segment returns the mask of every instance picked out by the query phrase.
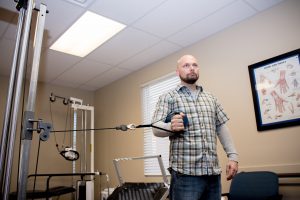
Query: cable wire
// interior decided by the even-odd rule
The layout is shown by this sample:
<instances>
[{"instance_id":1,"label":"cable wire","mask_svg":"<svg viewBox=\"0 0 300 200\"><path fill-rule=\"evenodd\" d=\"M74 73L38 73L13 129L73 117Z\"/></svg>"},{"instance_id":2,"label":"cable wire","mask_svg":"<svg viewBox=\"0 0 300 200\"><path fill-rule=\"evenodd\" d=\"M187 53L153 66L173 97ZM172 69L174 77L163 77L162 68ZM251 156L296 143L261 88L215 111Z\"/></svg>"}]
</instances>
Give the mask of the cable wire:
<instances>
[{"instance_id":1,"label":"cable wire","mask_svg":"<svg viewBox=\"0 0 300 200\"><path fill-rule=\"evenodd\" d=\"M69 116L68 117L69 113L69 112L71 108L70 109L70 105L68 102L67 107L65 121L65 129L67 129L68 120ZM52 126L54 130L54 122L53 118L52 105L52 101L49 101L50 113ZM58 142L55 131L54 134L54 136L57 150L59 151L57 152L61 152L60 148L59 147ZM66 135L66 131L63 138L63 139L62 145L61 145L63 149L66 145L65 144Z\"/></svg>"},{"instance_id":2,"label":"cable wire","mask_svg":"<svg viewBox=\"0 0 300 200\"><path fill-rule=\"evenodd\" d=\"M109 130L113 130L117 129L118 131L117 127L108 127L104 128L100 128L86 129L77 129L61 130L55 130L49 131L54 133L69 132L73 132L88 131L95 130L93 131ZM172 112L170 112L167 116L156 121L150 124L143 125L139 125L134 128L145 128L150 127L148 128L152 127L169 132L174 133L173 131L166 129L153 125L154 124L160 121L164 120L168 117L174 113Z\"/></svg>"},{"instance_id":3,"label":"cable wire","mask_svg":"<svg viewBox=\"0 0 300 200\"><path fill-rule=\"evenodd\" d=\"M38 148L36 162L35 173L33 174L35 174L34 179L33 190L33 194L35 192L36 180L36 176L38 168L39 159L40 147L41 140L39 138ZM32 199L34 199L33 197Z\"/></svg>"}]
</instances>

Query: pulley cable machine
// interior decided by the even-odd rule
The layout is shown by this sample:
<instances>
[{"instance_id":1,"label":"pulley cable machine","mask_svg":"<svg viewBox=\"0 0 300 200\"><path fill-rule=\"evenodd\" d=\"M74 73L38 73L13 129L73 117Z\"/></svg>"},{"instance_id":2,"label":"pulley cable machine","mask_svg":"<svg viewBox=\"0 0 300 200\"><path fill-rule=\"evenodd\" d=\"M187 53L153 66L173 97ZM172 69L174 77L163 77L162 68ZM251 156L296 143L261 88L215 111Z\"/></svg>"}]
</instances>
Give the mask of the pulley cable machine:
<instances>
[{"instance_id":1,"label":"pulley cable machine","mask_svg":"<svg viewBox=\"0 0 300 200\"><path fill-rule=\"evenodd\" d=\"M35 8L35 4L34 0L15 0L17 3L16 7L19 12L15 47L9 83L5 113L0 146L0 182L1 196L3 200L7 200L9 197L14 146L17 128L17 121L19 112L19 108L22 91L24 75L26 74L25 67L27 61L29 37L33 9L38 12L35 33L33 51L34 51L33 56L30 81L27 103L24 114L23 122L22 122L20 156L18 178L18 200L26 199L26 191L29 162L29 157L33 131L42 131L40 137L42 140L46 140L51 129L51 124L44 123L40 120L34 120L35 103L38 78L40 57L44 30L45 18L47 12L46 5L40 4L39 9Z\"/></svg>"},{"instance_id":2,"label":"pulley cable machine","mask_svg":"<svg viewBox=\"0 0 300 200\"><path fill-rule=\"evenodd\" d=\"M56 144L59 152L66 160L72 161L72 173L77 173L78 170L82 173L87 173L88 167L91 172L94 172L94 111L94 107L89 105L84 105L83 100L73 97L68 98L59 96L51 93L50 100L50 105L58 99L61 99L64 105L69 105L73 112L73 127L72 131L64 131L64 135L66 132L70 132L71 142L70 146L64 146L65 144L62 145L63 149L58 148L58 144ZM83 199L94 199L94 181L93 176L90 177L77 182L76 188L78 188L77 195L78 196ZM81 151L80 155L80 168L81 169L76 169L77 166L75 162L79 157L79 152L77 151ZM77 149L80 145L77 140L81 141L81 147L79 150ZM77 121L81 117L81 124ZM76 128L81 125L81 129L79 130ZM54 126L54 122L52 120L52 126ZM77 134L78 131L81 134ZM87 122L89 118L89 123ZM51 115L52 117L52 110Z\"/></svg>"}]
</instances>

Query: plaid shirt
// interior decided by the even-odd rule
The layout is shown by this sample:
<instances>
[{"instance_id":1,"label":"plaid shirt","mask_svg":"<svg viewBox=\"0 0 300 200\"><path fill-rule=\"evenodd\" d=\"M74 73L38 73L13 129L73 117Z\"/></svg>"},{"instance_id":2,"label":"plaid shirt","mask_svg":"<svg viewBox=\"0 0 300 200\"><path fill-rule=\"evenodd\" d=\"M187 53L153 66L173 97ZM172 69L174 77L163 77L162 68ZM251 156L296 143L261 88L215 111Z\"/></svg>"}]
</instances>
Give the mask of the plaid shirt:
<instances>
[{"instance_id":1,"label":"plaid shirt","mask_svg":"<svg viewBox=\"0 0 300 200\"><path fill-rule=\"evenodd\" d=\"M168 92L160 97L157 103L153 118L153 122L162 120L163 122L173 111L179 111L185 113L189 122L182 136L175 137L171 136L170 139L170 167L177 172L189 175L216 175L221 173L221 169L219 166L217 154L217 135L216 128L229 120L215 97L211 94L205 91L198 85L196 93L194 97L186 86L178 85L175 89Z\"/></svg>"}]
</instances>

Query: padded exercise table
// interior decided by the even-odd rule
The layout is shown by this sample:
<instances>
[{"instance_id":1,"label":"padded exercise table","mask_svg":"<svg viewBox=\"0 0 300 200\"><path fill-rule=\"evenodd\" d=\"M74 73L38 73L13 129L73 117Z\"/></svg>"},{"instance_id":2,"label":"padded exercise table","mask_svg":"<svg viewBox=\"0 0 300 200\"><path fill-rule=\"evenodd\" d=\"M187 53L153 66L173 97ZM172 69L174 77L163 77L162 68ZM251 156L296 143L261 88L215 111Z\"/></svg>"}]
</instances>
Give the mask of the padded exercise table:
<instances>
[{"instance_id":1,"label":"padded exercise table","mask_svg":"<svg viewBox=\"0 0 300 200\"><path fill-rule=\"evenodd\" d=\"M130 158L124 158L114 159L113 161L116 173L118 177L118 179L119 185L107 199L108 200L163 200L167 198L169 193L169 185L164 166L162 160L161 155L157 155L155 156L136 157ZM163 182L155 183L128 182L123 182L120 171L119 166L119 161L124 161L142 159L154 159L152 158L157 158L158 160L163 179Z\"/></svg>"}]
</instances>

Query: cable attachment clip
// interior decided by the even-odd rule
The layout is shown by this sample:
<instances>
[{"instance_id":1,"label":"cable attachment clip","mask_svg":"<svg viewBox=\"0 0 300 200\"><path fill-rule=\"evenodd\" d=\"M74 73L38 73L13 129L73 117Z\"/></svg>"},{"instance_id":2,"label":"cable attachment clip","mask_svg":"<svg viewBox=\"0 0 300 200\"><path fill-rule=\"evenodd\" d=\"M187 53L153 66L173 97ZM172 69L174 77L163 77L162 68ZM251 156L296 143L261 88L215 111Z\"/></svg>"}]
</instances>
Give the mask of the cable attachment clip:
<instances>
[{"instance_id":1,"label":"cable attachment clip","mask_svg":"<svg viewBox=\"0 0 300 200\"><path fill-rule=\"evenodd\" d=\"M52 129L52 125L51 123L43 122L42 119L37 120L29 119L28 118L28 122L32 123L32 127L33 127L33 123L36 122L37 122L37 127L35 128L29 128L26 130L33 131L38 131L36 132L40 134L40 140L45 141L47 141L50 136L50 133Z\"/></svg>"}]
</instances>

